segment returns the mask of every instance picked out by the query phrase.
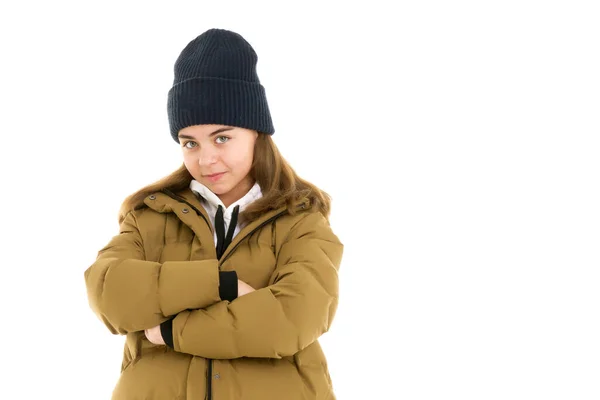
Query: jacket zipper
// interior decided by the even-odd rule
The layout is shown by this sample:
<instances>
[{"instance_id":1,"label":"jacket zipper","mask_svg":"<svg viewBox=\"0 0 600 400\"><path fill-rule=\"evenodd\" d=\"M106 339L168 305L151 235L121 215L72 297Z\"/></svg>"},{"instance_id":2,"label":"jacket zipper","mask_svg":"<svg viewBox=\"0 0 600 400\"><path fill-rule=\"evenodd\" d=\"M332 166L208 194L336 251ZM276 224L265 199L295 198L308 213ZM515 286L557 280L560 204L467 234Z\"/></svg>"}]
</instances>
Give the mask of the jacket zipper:
<instances>
[{"instance_id":1,"label":"jacket zipper","mask_svg":"<svg viewBox=\"0 0 600 400\"><path fill-rule=\"evenodd\" d=\"M206 395L207 400L211 400L212 398L212 368L213 364L212 359L207 359L208 363L207 380L207 397Z\"/></svg>"}]
</instances>

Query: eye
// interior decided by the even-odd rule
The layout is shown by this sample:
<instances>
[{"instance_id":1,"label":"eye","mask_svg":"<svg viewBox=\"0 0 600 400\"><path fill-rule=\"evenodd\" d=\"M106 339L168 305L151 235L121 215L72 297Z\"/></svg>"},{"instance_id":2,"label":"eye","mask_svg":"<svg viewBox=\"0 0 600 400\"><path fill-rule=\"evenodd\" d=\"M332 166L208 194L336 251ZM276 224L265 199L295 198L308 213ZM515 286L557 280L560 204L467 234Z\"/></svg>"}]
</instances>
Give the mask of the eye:
<instances>
[{"instance_id":1,"label":"eye","mask_svg":"<svg viewBox=\"0 0 600 400\"><path fill-rule=\"evenodd\" d=\"M217 143L222 144L228 141L230 138L226 136L218 136L216 139Z\"/></svg>"},{"instance_id":2,"label":"eye","mask_svg":"<svg viewBox=\"0 0 600 400\"><path fill-rule=\"evenodd\" d=\"M193 143L195 144L196 143L192 141L188 141L184 143L183 146L184 147L185 147L189 149L193 147L189 147L188 144Z\"/></svg>"}]
</instances>

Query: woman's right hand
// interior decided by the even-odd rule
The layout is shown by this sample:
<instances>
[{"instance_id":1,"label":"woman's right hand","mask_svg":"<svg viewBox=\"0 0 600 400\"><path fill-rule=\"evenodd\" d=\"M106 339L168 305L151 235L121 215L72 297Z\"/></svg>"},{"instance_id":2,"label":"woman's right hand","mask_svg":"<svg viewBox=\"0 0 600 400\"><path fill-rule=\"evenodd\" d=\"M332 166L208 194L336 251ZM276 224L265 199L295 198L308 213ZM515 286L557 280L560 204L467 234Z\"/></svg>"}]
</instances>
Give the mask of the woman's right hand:
<instances>
[{"instance_id":1,"label":"woman's right hand","mask_svg":"<svg viewBox=\"0 0 600 400\"><path fill-rule=\"evenodd\" d=\"M238 297L240 297L244 295L252 292L256 290L246 283L238 279Z\"/></svg>"}]
</instances>

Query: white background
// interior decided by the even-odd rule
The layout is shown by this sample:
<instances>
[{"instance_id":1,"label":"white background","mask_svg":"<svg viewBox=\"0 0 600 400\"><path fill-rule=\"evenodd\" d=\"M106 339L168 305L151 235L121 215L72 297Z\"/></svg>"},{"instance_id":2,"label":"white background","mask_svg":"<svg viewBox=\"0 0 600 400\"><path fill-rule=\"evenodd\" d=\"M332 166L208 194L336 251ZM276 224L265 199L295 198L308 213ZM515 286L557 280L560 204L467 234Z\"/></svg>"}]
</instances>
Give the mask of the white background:
<instances>
[{"instance_id":1,"label":"white background","mask_svg":"<svg viewBox=\"0 0 600 400\"><path fill-rule=\"evenodd\" d=\"M333 195L332 225L346 246L342 267L340 305L332 329L322 339L338 399L600 399L600 322L599 318L600 162L600 15L593 1L519 1L306 2L162 1L4 1L0 9L0 92L2 251L0 284L1 326L2 399L108 399L119 373L124 338L111 335L88 307L83 274L101 248L118 231L117 211L125 196L175 170L181 163L180 150L168 133L166 103L176 57L189 41L212 26L239 31L257 50L259 76L266 89L276 129L274 140L299 174Z\"/></svg>"}]
</instances>

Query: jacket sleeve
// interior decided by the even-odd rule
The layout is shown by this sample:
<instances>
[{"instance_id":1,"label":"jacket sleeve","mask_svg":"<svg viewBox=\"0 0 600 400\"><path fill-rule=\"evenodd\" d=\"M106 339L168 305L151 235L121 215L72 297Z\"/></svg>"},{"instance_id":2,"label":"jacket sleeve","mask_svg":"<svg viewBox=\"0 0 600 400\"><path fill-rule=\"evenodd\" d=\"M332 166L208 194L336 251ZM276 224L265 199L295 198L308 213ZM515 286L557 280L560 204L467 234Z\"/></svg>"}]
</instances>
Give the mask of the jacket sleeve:
<instances>
[{"instance_id":1,"label":"jacket sleeve","mask_svg":"<svg viewBox=\"0 0 600 400\"><path fill-rule=\"evenodd\" d=\"M223 301L199 310L186 310L173 319L173 347L175 351L215 359L229 359L245 357L279 358L292 355L311 344L330 328L338 303L338 273L343 251L343 246L321 213L314 212L301 219L294 227L282 245L275 270L268 286L240 297L231 302Z\"/></svg>"},{"instance_id":2,"label":"jacket sleeve","mask_svg":"<svg viewBox=\"0 0 600 400\"><path fill-rule=\"evenodd\" d=\"M120 233L112 238L108 244L98 252L96 260L84 273L89 304L93 311L104 323L113 334L120 334L152 328L163 322L169 317L187 309L203 308L221 301L219 289L219 273L217 260L156 262L146 261L142 239L134 213L130 211L120 225Z\"/></svg>"}]
</instances>

